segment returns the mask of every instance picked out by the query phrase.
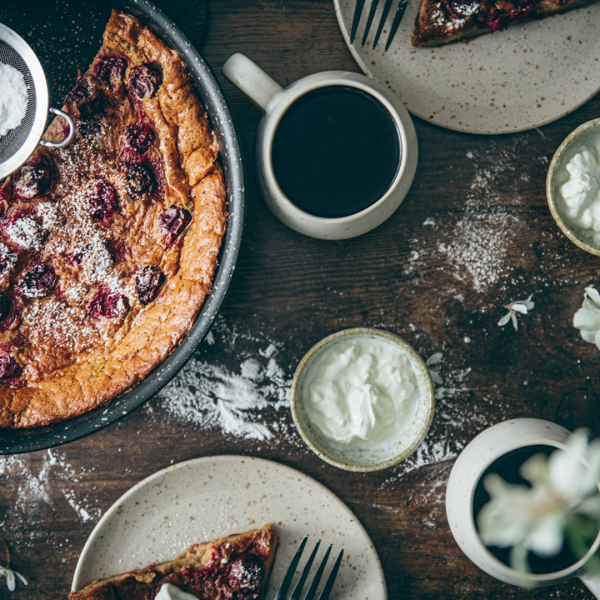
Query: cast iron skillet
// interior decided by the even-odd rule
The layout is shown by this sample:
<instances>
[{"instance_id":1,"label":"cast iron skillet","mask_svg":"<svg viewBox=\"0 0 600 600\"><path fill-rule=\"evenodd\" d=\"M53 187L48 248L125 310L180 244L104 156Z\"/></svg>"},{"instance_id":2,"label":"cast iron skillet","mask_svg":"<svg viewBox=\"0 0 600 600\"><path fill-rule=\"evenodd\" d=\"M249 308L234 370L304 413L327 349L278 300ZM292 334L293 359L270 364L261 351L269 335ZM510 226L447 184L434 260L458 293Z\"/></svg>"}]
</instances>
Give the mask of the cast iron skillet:
<instances>
[{"instance_id":1,"label":"cast iron skillet","mask_svg":"<svg viewBox=\"0 0 600 600\"><path fill-rule=\"evenodd\" d=\"M186 64L196 84L197 91L207 108L220 143L220 163L224 171L228 195L228 215L227 229L212 290L186 337L165 361L134 388L105 405L67 421L37 428L12 430L0 430L0 454L22 453L57 446L84 437L113 423L138 407L162 389L186 363L199 343L207 333L225 298L238 256L244 222L245 210L244 175L240 147L230 114L217 82L204 61L190 41L167 15L147 0L122 0L109 3L115 8L123 10L137 17L179 54ZM88 13L89 19L101 24L102 32L110 14L107 2L90 3L99 10ZM100 46L100 40L90 42L80 29L74 33L85 44L96 46L88 61L80 66L84 71ZM13 27L31 43L35 51L41 54L45 48L38 49L21 25L20 30L0 13L0 20ZM67 31L73 20L66 14L63 22ZM29 15L35 14L28 3ZM53 1L50 10L58 10ZM56 35L60 36L60 27L56 27ZM75 80L71 73L70 86ZM55 60L61 60L60 56L55 56ZM78 10L82 5L75 4Z\"/></svg>"}]
</instances>

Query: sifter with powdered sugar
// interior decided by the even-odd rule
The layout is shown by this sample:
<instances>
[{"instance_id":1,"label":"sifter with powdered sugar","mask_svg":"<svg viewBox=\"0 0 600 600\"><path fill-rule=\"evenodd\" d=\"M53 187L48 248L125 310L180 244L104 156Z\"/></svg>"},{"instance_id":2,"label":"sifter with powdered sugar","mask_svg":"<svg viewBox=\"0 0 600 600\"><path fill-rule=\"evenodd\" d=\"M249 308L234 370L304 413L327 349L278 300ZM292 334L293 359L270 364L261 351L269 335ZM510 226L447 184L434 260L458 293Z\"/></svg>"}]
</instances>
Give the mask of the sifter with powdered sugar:
<instances>
[{"instance_id":1,"label":"sifter with powdered sugar","mask_svg":"<svg viewBox=\"0 0 600 600\"><path fill-rule=\"evenodd\" d=\"M26 41L10 28L0 23L0 94L5 94L3 109L0 113L0 141L0 180L8 176L26 162L39 144L49 147L62 147L70 142L74 132L74 124L72 118L61 110L49 106L49 95L47 81L40 61ZM41 139L45 129L48 111L61 117L68 123L68 134L61 142L52 142Z\"/></svg>"}]
</instances>

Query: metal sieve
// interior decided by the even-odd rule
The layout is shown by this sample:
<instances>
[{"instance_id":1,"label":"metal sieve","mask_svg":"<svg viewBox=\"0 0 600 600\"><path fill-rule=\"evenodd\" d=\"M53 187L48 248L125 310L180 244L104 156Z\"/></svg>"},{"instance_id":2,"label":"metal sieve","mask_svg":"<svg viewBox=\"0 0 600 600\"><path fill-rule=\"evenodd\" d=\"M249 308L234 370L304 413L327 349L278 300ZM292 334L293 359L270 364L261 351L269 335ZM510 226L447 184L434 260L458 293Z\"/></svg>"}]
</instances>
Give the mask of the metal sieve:
<instances>
[{"instance_id":1,"label":"metal sieve","mask_svg":"<svg viewBox=\"0 0 600 600\"><path fill-rule=\"evenodd\" d=\"M6 177L20 167L31 155L39 144L53 148L62 147L69 143L73 136L74 130L74 123L71 117L62 111L49 106L49 95L47 81L41 64L32 49L18 34L8 27L0 23L0 62L16 68L23 76L28 89L28 101L26 114L19 126L0 138L0 180ZM69 132L65 139L60 142L49 142L41 139L45 129L48 112L58 115L67 121L69 128Z\"/></svg>"}]
</instances>

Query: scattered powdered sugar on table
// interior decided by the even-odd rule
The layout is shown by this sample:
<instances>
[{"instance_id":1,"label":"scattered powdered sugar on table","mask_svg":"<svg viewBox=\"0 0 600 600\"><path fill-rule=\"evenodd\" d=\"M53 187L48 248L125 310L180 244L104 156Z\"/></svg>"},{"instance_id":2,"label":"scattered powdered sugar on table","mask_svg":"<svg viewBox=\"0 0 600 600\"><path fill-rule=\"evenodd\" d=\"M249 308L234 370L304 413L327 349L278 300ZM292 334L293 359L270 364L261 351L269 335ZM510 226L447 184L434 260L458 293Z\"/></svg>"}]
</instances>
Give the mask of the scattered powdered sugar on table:
<instances>
[{"instance_id":1,"label":"scattered powdered sugar on table","mask_svg":"<svg viewBox=\"0 0 600 600\"><path fill-rule=\"evenodd\" d=\"M208 345L217 344L231 359L232 368L211 361L210 352L204 357L194 356L178 376L159 394L159 406L171 416L200 428L220 427L225 435L260 440L269 440L276 435L285 433L285 423L271 419L268 423L265 417L268 411L280 411L288 407L292 370L283 368L279 363L279 345L266 338L258 338L231 328L219 319L205 340Z\"/></svg>"},{"instance_id":2,"label":"scattered powdered sugar on table","mask_svg":"<svg viewBox=\"0 0 600 600\"><path fill-rule=\"evenodd\" d=\"M508 246L514 238L514 229L519 223L518 219L514 216L505 212L500 212L488 214L467 210L465 216L455 224L454 240L449 244L440 241L437 247L439 252L446 255L454 268L453 273L456 278L462 281L466 278L470 279L473 289L478 292L483 292L498 281L502 275L508 250Z\"/></svg>"},{"instance_id":3,"label":"scattered powdered sugar on table","mask_svg":"<svg viewBox=\"0 0 600 600\"><path fill-rule=\"evenodd\" d=\"M1 500L14 499L4 513L0 513L0 529L6 534L11 534L11 543L18 547L32 541L30 536L22 536L22 527L35 515L40 515L46 510L59 510L60 506L53 507L53 498L57 497L57 490L63 497L82 523L99 518L101 512L92 499L78 496L76 486L89 471L94 471L93 467L89 469L77 468L68 462L62 452L48 450L42 454L28 454L0 457L0 475L3 485L3 494Z\"/></svg>"},{"instance_id":4,"label":"scattered powdered sugar on table","mask_svg":"<svg viewBox=\"0 0 600 600\"><path fill-rule=\"evenodd\" d=\"M23 75L15 68L10 65L6 64L0 62L0 81L3 83L0 86L0 136L5 136L9 131L18 127L25 116L27 111L28 99L28 92Z\"/></svg>"},{"instance_id":5,"label":"scattered powdered sugar on table","mask_svg":"<svg viewBox=\"0 0 600 600\"><path fill-rule=\"evenodd\" d=\"M419 272L419 266L432 253L443 261L439 268L450 273L459 281L466 283L477 293L482 294L508 280L515 267L510 255L521 255L515 247L526 223L521 220L519 213L514 207L523 203L523 186L528 185L529 175L524 169L520 170L517 158L523 146L530 143L530 137L522 135L513 138L510 144L500 144L492 140L481 149L467 152L466 158L473 171L471 180L457 208L461 211L457 216L443 220L425 219L422 225L433 230L439 239L437 243L431 244L432 235L428 233L425 239L413 238L407 264L406 275ZM547 157L531 155L531 162L534 167L545 168Z\"/></svg>"}]
</instances>

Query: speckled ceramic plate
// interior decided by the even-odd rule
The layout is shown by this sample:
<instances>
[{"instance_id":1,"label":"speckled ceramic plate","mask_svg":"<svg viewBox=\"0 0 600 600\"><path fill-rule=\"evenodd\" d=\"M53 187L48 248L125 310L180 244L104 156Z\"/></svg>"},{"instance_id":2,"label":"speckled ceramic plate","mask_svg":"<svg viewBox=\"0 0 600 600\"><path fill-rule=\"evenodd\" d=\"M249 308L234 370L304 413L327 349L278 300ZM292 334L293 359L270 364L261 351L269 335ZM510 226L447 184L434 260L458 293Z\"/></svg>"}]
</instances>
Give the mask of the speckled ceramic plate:
<instances>
[{"instance_id":1,"label":"speckled ceramic plate","mask_svg":"<svg viewBox=\"0 0 600 600\"><path fill-rule=\"evenodd\" d=\"M416 49L410 44L420 0L411 0L389 52L383 53L389 27L385 28L377 49L373 51L371 44L384 2L380 3L367 45L360 47L370 1L366 3L355 45L349 45L349 32L357 0L334 0L338 19L347 44L363 71L392 89L413 114L443 127L460 131L481 134L509 133L535 128L553 121L576 109L600 90L600 3L535 22L515 26L505 31L479 37L467 43L457 43L438 48ZM394 0L388 25L398 3Z\"/></svg>"},{"instance_id":2,"label":"speckled ceramic plate","mask_svg":"<svg viewBox=\"0 0 600 600\"><path fill-rule=\"evenodd\" d=\"M311 536L309 543L321 538L323 546L334 544L334 550L344 548L345 554L331 600L387 600L385 580L377 554L368 535L352 512L329 490L311 478L291 468L267 460L237 456L203 457L176 465L156 473L135 486L117 501L102 518L91 534L78 561L72 585L74 591L93 580L170 559L194 543L259 527L270 521L279 528L280 540L272 575L270 599L279 584L301 538L307 533Z\"/></svg>"}]
</instances>

